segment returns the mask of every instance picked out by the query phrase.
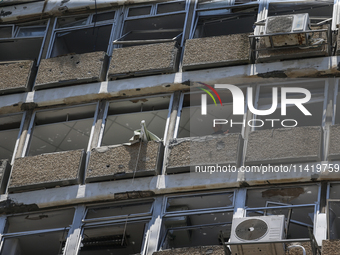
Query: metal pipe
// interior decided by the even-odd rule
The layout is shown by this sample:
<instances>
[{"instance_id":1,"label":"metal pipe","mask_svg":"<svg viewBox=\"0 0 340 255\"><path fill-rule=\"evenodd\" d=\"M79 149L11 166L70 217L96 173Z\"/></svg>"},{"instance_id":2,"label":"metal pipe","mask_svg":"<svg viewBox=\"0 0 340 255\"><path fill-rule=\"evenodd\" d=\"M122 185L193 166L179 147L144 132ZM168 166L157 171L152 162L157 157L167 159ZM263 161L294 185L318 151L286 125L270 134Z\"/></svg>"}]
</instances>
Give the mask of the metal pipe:
<instances>
[{"instance_id":1,"label":"metal pipe","mask_svg":"<svg viewBox=\"0 0 340 255\"><path fill-rule=\"evenodd\" d=\"M292 248L301 248L303 253L303 255L306 255L306 252L304 247L300 245L292 245L287 248L289 250Z\"/></svg>"}]
</instances>

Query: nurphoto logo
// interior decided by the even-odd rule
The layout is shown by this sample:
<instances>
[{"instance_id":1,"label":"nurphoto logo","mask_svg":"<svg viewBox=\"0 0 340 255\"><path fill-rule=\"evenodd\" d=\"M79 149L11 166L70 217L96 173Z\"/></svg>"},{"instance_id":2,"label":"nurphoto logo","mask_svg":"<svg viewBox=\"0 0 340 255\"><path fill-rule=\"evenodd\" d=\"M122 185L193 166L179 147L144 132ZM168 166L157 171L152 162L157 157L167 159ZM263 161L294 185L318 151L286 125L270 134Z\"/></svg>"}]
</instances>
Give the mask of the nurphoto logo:
<instances>
[{"instance_id":1,"label":"nurphoto logo","mask_svg":"<svg viewBox=\"0 0 340 255\"><path fill-rule=\"evenodd\" d=\"M233 115L245 115L245 103L247 103L247 109L256 116L265 116L270 115L276 111L279 105L279 92L278 87L272 87L272 103L270 109L260 110L255 108L253 100L253 87L247 87L247 102L245 102L245 97L243 91L237 86L229 84L215 84L214 87L203 83L200 83L213 92L218 99L222 107L222 100L216 89L228 89L231 93L232 97ZM281 87L280 90L281 94L280 99L281 116L286 116L287 112L287 105L294 105L306 116L312 116L312 114L302 105L306 103L311 99L311 94L308 89L297 87ZM270 122L273 128L275 122L279 121L283 127L294 127L298 124L297 120L293 119L251 119L246 123L251 127L262 127L265 122ZM217 104L214 95L208 90L204 88L199 88L208 94L201 94L201 115L207 115L207 95L211 96L216 106ZM218 124L222 125L230 123L230 126L237 125L241 125L245 126L246 124L245 120L242 122L233 122L233 120L221 119L213 119L213 127ZM290 93L305 95L301 98L289 98L286 96Z\"/></svg>"}]
</instances>

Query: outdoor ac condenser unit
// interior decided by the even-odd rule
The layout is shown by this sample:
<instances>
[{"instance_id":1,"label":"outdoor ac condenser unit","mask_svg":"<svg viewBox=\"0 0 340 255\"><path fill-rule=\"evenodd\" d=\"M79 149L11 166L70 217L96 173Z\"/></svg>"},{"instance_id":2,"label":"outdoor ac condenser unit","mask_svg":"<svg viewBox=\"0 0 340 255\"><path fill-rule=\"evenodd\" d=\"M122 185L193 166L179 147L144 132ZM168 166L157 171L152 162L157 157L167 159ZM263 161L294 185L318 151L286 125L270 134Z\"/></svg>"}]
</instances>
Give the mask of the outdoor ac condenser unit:
<instances>
[{"instance_id":1,"label":"outdoor ac condenser unit","mask_svg":"<svg viewBox=\"0 0 340 255\"><path fill-rule=\"evenodd\" d=\"M233 219L231 233L230 242L236 243L235 242L240 243L240 245L231 245L231 250L233 255L285 255L284 244L282 243L270 243L270 241L276 241L284 239L284 235L285 219L284 215L275 215L273 216L263 216L255 217L237 218ZM247 242L255 242L254 241L269 242L264 244L241 244Z\"/></svg>"},{"instance_id":2,"label":"outdoor ac condenser unit","mask_svg":"<svg viewBox=\"0 0 340 255\"><path fill-rule=\"evenodd\" d=\"M303 32L309 30L309 13L304 13L302 14L298 14L275 16L271 16L266 19L265 29L265 33L269 37L265 37L265 41L266 47L278 47L287 46L306 45L308 38L308 33L292 33L295 32ZM289 33L284 35L274 35L278 33ZM271 43L269 35L272 39L272 43Z\"/></svg>"}]
</instances>

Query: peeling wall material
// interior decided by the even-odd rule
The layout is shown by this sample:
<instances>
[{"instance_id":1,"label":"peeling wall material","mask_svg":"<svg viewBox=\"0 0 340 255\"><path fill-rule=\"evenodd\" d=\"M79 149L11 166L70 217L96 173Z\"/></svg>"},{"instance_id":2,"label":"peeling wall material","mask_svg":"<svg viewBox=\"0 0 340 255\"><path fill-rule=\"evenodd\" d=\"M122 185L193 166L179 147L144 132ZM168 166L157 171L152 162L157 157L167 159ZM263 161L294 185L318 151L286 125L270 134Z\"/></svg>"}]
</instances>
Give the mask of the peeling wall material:
<instances>
[{"instance_id":1,"label":"peeling wall material","mask_svg":"<svg viewBox=\"0 0 340 255\"><path fill-rule=\"evenodd\" d=\"M329 160L336 159L340 159L340 125L332 125L334 126L330 126L329 133L330 131L329 140L329 149L328 158Z\"/></svg>"},{"instance_id":2,"label":"peeling wall material","mask_svg":"<svg viewBox=\"0 0 340 255\"><path fill-rule=\"evenodd\" d=\"M9 185L9 192L13 192L25 190L29 190L74 184L81 182L81 169L84 167L85 155L84 149L78 150L61 152L51 153L34 156L19 158L15 159Z\"/></svg>"},{"instance_id":3,"label":"peeling wall material","mask_svg":"<svg viewBox=\"0 0 340 255\"><path fill-rule=\"evenodd\" d=\"M225 255L224 249L223 246L220 246L216 245L214 246L205 246L191 247L179 248L166 250L155 252L154 251L153 255L209 255Z\"/></svg>"},{"instance_id":4,"label":"peeling wall material","mask_svg":"<svg viewBox=\"0 0 340 255\"><path fill-rule=\"evenodd\" d=\"M143 143L142 144L138 143L129 146L125 145L102 147L92 149L88 168L86 174L86 182L109 180L121 178L128 178L141 176L154 175L158 174L162 162L163 154L163 144L159 142L155 142L151 142ZM137 170L136 168L137 158L138 158Z\"/></svg>"},{"instance_id":5,"label":"peeling wall material","mask_svg":"<svg viewBox=\"0 0 340 255\"><path fill-rule=\"evenodd\" d=\"M162 43L128 47L114 49L112 55L108 76L110 80L117 78L155 74L164 73L171 73L176 71L178 59L179 51L176 45L176 42L171 42L167 43Z\"/></svg>"},{"instance_id":6,"label":"peeling wall material","mask_svg":"<svg viewBox=\"0 0 340 255\"><path fill-rule=\"evenodd\" d=\"M224 36L212 37L200 38L188 40L186 42L183 60L183 70L187 70L201 68L205 68L241 64L245 64L250 63L250 50L249 37L248 39L249 33L245 34L235 34Z\"/></svg>"},{"instance_id":7,"label":"peeling wall material","mask_svg":"<svg viewBox=\"0 0 340 255\"><path fill-rule=\"evenodd\" d=\"M6 190L6 186L8 181L8 179L10 172L10 165L8 160L0 159L0 190L1 194L4 194Z\"/></svg>"},{"instance_id":8,"label":"peeling wall material","mask_svg":"<svg viewBox=\"0 0 340 255\"><path fill-rule=\"evenodd\" d=\"M310 57L327 56L328 54L328 45L323 45L316 47L305 48L301 47L291 48L278 47L270 50L265 50L269 48L266 45L266 39L263 37L261 37L256 48L261 49L265 49L258 52L257 62L262 62L282 60L289 59L294 59ZM321 39L328 41L326 34L326 32L317 32L313 34L311 38L316 40ZM285 40L289 41L289 35L283 35L285 36L279 35L281 36L276 36L277 40ZM313 27L312 30L327 29L329 25L322 25L324 26Z\"/></svg>"},{"instance_id":9,"label":"peeling wall material","mask_svg":"<svg viewBox=\"0 0 340 255\"><path fill-rule=\"evenodd\" d=\"M93 52L89 53L70 55L46 59L42 60L39 67L35 86L33 87L36 89L53 87L57 87L66 85L82 83L101 81L105 80L106 71L107 67L108 57L105 52Z\"/></svg>"},{"instance_id":10,"label":"peeling wall material","mask_svg":"<svg viewBox=\"0 0 340 255\"><path fill-rule=\"evenodd\" d=\"M24 92L29 90L32 84L32 79L34 75L34 61L28 60L24 60L22 61L0 62L0 94L15 92Z\"/></svg>"},{"instance_id":11,"label":"peeling wall material","mask_svg":"<svg viewBox=\"0 0 340 255\"><path fill-rule=\"evenodd\" d=\"M254 131L249 134L246 156L245 160L246 164L274 163L319 161L321 160L321 154L320 149L322 132L321 127L297 127L295 128L289 128L271 129Z\"/></svg>"},{"instance_id":12,"label":"peeling wall material","mask_svg":"<svg viewBox=\"0 0 340 255\"><path fill-rule=\"evenodd\" d=\"M167 173L190 171L190 166L203 165L228 164L233 165L237 165L239 159L242 137L241 139L241 134L229 134L225 135L181 138L172 140L169 145L169 152L166 165Z\"/></svg>"},{"instance_id":13,"label":"peeling wall material","mask_svg":"<svg viewBox=\"0 0 340 255\"><path fill-rule=\"evenodd\" d=\"M322 255L334 255L339 253L340 247L340 240L323 240L322 243Z\"/></svg>"}]
</instances>

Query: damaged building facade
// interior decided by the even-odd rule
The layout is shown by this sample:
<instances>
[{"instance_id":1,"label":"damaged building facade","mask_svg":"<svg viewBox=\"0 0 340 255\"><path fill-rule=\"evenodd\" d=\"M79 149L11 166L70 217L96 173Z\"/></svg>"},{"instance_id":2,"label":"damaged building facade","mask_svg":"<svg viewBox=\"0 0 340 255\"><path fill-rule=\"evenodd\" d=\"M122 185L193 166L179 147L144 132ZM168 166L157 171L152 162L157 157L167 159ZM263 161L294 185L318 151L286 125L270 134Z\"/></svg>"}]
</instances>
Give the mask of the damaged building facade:
<instances>
[{"instance_id":1,"label":"damaged building facade","mask_svg":"<svg viewBox=\"0 0 340 255\"><path fill-rule=\"evenodd\" d=\"M139 254L144 255L204 254L263 255L282 254L337 254L340 247L340 99L339 93L340 59L339 36L340 0L307 1L273 0L184 0L166 1L84 0L80 1L64 0L2 0L0 7L0 255L50 254L79 255ZM313 116L306 116L293 105L286 106L286 116L281 115L282 90L277 94L278 106L267 116L255 115L247 103L249 97L257 110L265 110L271 108L273 87L287 88L298 87L309 91L312 97L304 106ZM245 104L243 114L232 116L232 122L249 124L223 126L222 134L213 136L212 119L229 119L233 114L233 96L229 90L219 90L221 104L210 89L216 84L233 84L243 92ZM211 92L217 103L208 98L208 114L204 117L201 111L202 89ZM138 140L136 130L141 129L142 120L155 139L148 141ZM293 128L289 120L298 120ZM136 134L136 141L129 141Z\"/></svg>"}]
</instances>

